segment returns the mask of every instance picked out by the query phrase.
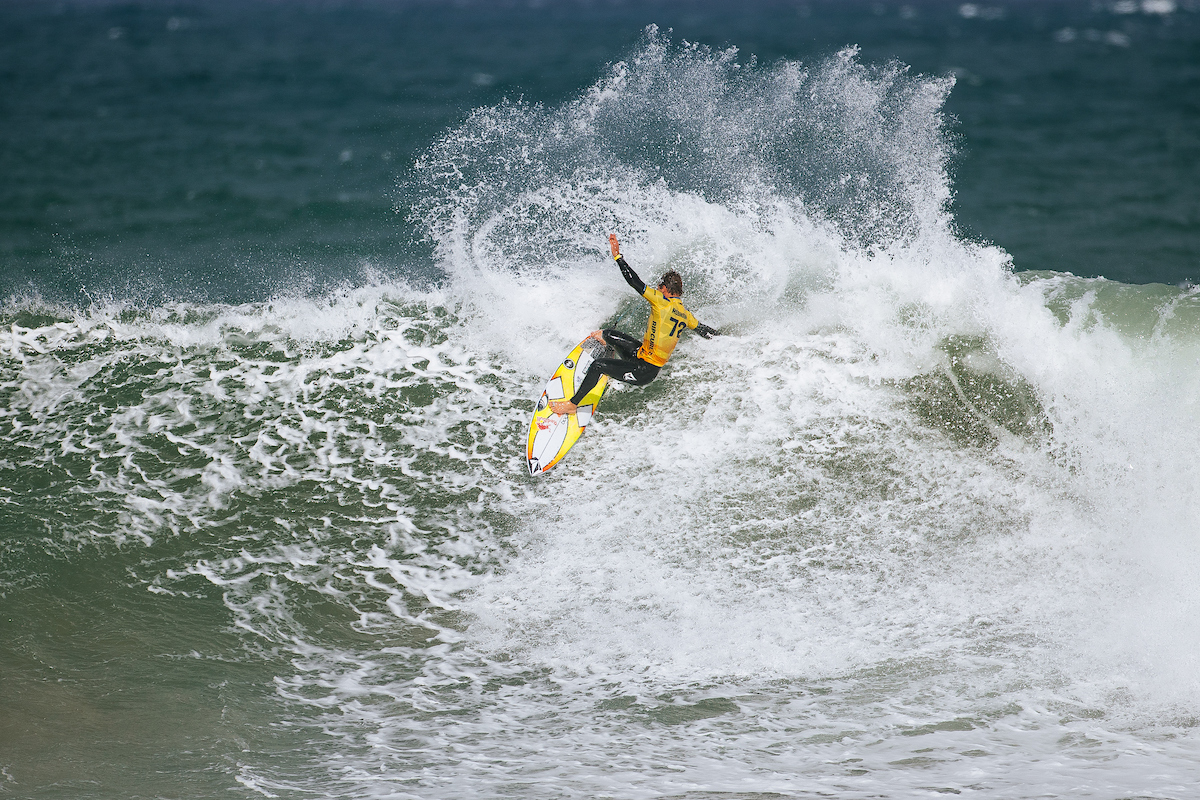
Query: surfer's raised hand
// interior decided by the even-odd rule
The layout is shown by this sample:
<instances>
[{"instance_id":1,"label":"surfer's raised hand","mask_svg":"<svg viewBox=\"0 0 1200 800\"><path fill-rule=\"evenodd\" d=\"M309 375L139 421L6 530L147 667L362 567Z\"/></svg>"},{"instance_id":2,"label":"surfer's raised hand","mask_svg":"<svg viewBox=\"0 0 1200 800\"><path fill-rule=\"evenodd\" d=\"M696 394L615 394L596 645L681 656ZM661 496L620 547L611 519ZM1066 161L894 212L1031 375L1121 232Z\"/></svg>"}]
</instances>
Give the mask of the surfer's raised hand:
<instances>
[{"instance_id":1,"label":"surfer's raised hand","mask_svg":"<svg viewBox=\"0 0 1200 800\"><path fill-rule=\"evenodd\" d=\"M621 256L618 240L616 234L609 234L609 243L613 259L619 259Z\"/></svg>"}]
</instances>

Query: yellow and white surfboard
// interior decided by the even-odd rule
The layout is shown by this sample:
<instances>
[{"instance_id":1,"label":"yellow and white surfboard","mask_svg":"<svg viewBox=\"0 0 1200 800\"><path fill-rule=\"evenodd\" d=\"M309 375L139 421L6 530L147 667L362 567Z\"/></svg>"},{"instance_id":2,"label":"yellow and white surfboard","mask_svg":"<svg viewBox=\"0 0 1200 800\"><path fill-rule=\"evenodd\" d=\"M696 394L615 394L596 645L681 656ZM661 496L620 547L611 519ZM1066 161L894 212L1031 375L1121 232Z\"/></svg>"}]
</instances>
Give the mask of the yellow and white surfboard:
<instances>
[{"instance_id":1,"label":"yellow and white surfboard","mask_svg":"<svg viewBox=\"0 0 1200 800\"><path fill-rule=\"evenodd\" d=\"M583 434L590 423L608 383L608 376L601 375L597 384L581 401L577 413L569 415L557 415L550 408L550 400L564 400L572 397L593 360L608 356L608 347L589 337L575 347L558 367L539 397L529 428L527 447L527 459L531 476L545 473L563 458Z\"/></svg>"}]
</instances>

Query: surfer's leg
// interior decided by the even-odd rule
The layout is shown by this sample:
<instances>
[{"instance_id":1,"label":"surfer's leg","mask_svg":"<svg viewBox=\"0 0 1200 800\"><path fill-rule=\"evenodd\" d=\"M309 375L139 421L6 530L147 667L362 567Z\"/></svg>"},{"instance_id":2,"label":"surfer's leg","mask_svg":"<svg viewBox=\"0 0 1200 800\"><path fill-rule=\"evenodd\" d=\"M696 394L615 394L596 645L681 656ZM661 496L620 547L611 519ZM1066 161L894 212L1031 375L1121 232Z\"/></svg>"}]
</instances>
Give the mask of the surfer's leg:
<instances>
[{"instance_id":1,"label":"surfer's leg","mask_svg":"<svg viewBox=\"0 0 1200 800\"><path fill-rule=\"evenodd\" d=\"M621 331L614 329L606 329L602 332L606 343L614 347L618 354L623 359L636 359L636 355L642 343L633 337Z\"/></svg>"},{"instance_id":2,"label":"surfer's leg","mask_svg":"<svg viewBox=\"0 0 1200 800\"><path fill-rule=\"evenodd\" d=\"M570 402L576 406L595 387L602 374L632 385L641 386L650 383L657 375L660 368L639 359L616 359L607 358L594 360L585 374L582 382Z\"/></svg>"},{"instance_id":3,"label":"surfer's leg","mask_svg":"<svg viewBox=\"0 0 1200 800\"><path fill-rule=\"evenodd\" d=\"M603 370L605 362L614 362L618 359L597 359L592 362L587 370L581 383L575 394L570 400L572 404L578 406L579 402L595 387L601 374L605 374Z\"/></svg>"}]
</instances>

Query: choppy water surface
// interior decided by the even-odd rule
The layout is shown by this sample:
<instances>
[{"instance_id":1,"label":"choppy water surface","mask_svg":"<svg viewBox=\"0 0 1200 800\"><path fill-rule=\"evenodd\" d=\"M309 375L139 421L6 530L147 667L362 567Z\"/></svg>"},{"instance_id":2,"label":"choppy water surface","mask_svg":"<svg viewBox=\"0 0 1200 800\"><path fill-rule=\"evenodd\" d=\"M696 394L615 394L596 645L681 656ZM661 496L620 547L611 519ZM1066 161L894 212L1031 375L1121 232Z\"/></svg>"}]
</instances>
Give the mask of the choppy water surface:
<instances>
[{"instance_id":1,"label":"choppy water surface","mask_svg":"<svg viewBox=\"0 0 1200 800\"><path fill-rule=\"evenodd\" d=\"M239 302L102 298L84 306L13 294L0 318L0 580L4 625L0 794L35 797L840 797L1188 797L1200 776L1195 465L1200 353L1200 302L1191 289L1015 269L1005 249L964 237L952 213L951 75L921 75L848 48L808 62L756 63L652 29L594 83L562 103L484 103L419 151L399 190L405 222L423 235L440 279L376 272L327 290ZM645 313L603 253L611 230L644 278L671 267L686 275L688 307L725 336L684 340L662 378L644 390L613 388L588 435L548 477L528 477L522 447L532 400L552 367L585 331L614 320L636 332Z\"/></svg>"}]
</instances>

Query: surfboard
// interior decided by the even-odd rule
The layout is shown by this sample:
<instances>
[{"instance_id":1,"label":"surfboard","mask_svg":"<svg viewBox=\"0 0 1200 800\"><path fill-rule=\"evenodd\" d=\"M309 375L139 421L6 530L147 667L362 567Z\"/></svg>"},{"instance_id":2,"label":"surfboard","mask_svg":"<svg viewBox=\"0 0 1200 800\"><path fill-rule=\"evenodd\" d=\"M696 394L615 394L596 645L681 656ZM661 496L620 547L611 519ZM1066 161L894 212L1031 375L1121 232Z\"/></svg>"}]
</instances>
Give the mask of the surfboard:
<instances>
[{"instance_id":1,"label":"surfboard","mask_svg":"<svg viewBox=\"0 0 1200 800\"><path fill-rule=\"evenodd\" d=\"M539 397L529 428L527 444L527 461L531 475L543 474L559 462L576 443L591 422L608 383L608 376L601 375L597 384L581 401L575 414L559 416L550 409L550 400L571 399L593 360L607 356L610 348L589 337L574 348L557 368Z\"/></svg>"}]
</instances>

